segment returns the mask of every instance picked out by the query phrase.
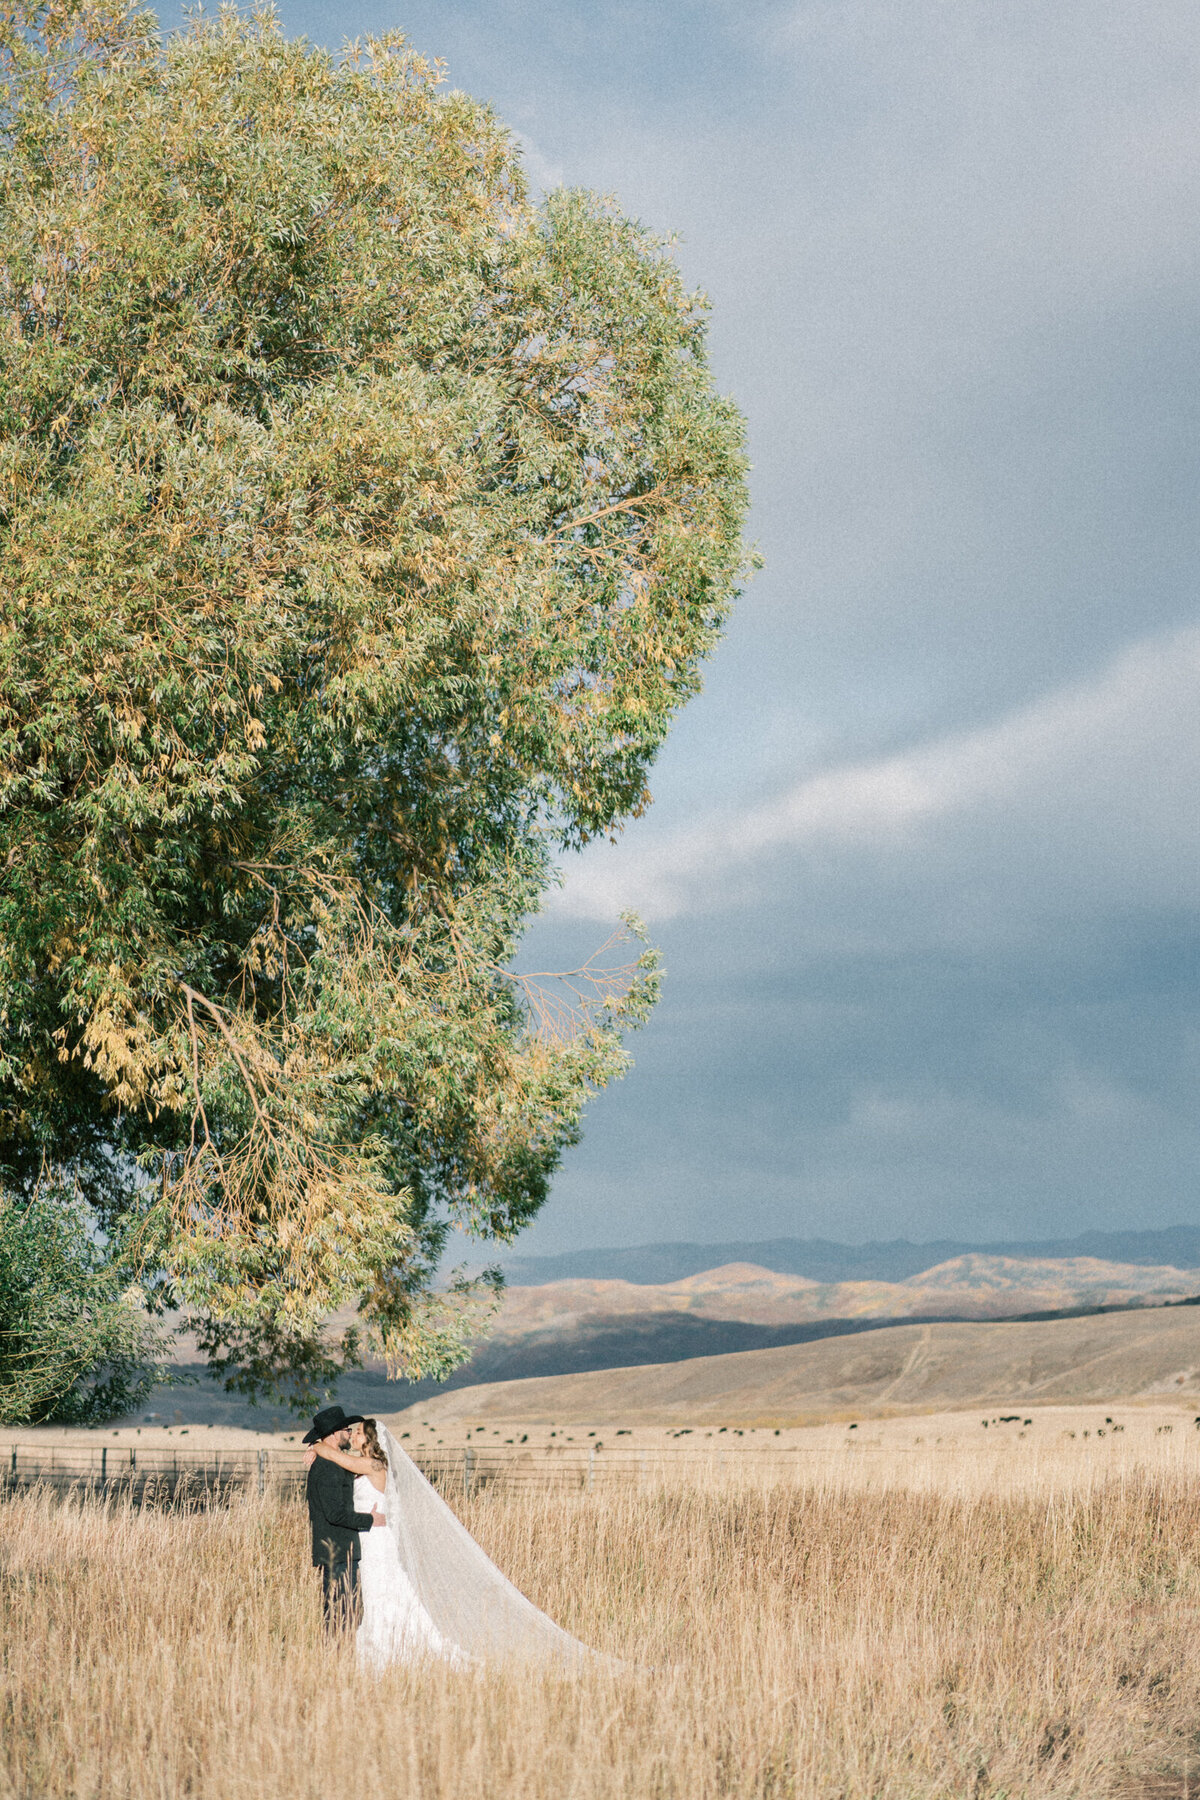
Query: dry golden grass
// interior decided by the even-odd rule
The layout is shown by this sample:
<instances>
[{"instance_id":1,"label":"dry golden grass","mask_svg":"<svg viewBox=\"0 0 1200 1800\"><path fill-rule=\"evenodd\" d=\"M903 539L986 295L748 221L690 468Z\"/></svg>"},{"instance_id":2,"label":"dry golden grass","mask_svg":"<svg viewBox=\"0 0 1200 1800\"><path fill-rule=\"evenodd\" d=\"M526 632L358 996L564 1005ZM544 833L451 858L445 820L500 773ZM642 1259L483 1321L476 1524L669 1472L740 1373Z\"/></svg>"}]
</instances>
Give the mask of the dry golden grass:
<instances>
[{"instance_id":1,"label":"dry golden grass","mask_svg":"<svg viewBox=\"0 0 1200 1800\"><path fill-rule=\"evenodd\" d=\"M193 1516L59 1503L35 1494L0 1505L1 1796L6 1800L248 1800L352 1795L358 1800L777 1800L948 1800L1184 1793L1200 1723L1200 1489L1172 1462L1118 1472L1098 1462L1098 1484L1055 1480L1048 1466L1016 1488L921 1484L909 1457L891 1481L823 1478L794 1486L706 1485L480 1496L463 1513L487 1549L533 1598L578 1635L641 1666L569 1681L514 1672L470 1677L439 1669L361 1678L348 1649L322 1640L300 1506L249 1501Z\"/></svg>"}]
</instances>

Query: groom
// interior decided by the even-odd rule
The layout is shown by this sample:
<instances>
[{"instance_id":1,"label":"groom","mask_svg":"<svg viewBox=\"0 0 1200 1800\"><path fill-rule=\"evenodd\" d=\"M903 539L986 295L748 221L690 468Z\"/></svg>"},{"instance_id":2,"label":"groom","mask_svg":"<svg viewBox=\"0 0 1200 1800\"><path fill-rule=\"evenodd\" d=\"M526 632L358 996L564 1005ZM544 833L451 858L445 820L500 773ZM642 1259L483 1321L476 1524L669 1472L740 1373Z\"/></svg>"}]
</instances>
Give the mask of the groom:
<instances>
[{"instance_id":1,"label":"groom","mask_svg":"<svg viewBox=\"0 0 1200 1800\"><path fill-rule=\"evenodd\" d=\"M359 1533L386 1524L385 1515L375 1506L370 1513L356 1511L353 1502L354 1475L333 1461L317 1456L307 1474L306 1495L312 1531L312 1561L322 1572L324 1617L327 1631L345 1629L358 1621L358 1587ZM361 1422L362 1415L346 1415L339 1404L319 1411L303 1441L307 1446L326 1441L341 1450L349 1450L349 1426Z\"/></svg>"}]
</instances>

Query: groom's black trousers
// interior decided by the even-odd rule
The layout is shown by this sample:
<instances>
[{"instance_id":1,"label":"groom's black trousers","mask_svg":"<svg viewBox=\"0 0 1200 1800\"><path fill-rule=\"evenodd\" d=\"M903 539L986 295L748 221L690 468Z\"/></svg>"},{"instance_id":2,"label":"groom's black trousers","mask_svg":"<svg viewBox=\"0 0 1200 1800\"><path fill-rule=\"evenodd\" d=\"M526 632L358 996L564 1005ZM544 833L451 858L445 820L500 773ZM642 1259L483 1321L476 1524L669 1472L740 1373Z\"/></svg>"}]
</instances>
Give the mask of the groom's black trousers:
<instances>
[{"instance_id":1,"label":"groom's black trousers","mask_svg":"<svg viewBox=\"0 0 1200 1800\"><path fill-rule=\"evenodd\" d=\"M361 1600L358 1576L358 1557L335 1552L333 1556L321 1562L324 1619L326 1630L334 1632L356 1628L361 1616Z\"/></svg>"}]
</instances>

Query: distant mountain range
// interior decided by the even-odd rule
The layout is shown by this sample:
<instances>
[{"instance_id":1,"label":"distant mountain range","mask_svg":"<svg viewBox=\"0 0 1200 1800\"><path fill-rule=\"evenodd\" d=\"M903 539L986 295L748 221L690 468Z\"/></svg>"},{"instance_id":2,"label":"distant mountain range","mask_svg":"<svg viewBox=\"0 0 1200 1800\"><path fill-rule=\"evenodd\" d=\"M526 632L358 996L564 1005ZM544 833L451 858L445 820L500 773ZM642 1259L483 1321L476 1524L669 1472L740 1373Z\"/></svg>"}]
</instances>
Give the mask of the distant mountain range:
<instances>
[{"instance_id":1,"label":"distant mountain range","mask_svg":"<svg viewBox=\"0 0 1200 1800\"><path fill-rule=\"evenodd\" d=\"M751 1263L777 1273L801 1276L820 1283L855 1281L902 1282L933 1267L970 1254L1010 1258L1058 1259L1083 1257L1122 1264L1168 1266L1185 1270L1200 1268L1200 1226L1181 1225L1157 1230L1108 1232L1088 1231L1071 1238L980 1243L946 1239L917 1244L904 1238L855 1246L821 1238L792 1238L714 1243L670 1242L611 1249L589 1249L548 1256L514 1256L501 1260L510 1285L531 1286L571 1279L619 1280L639 1284L673 1283L731 1263Z\"/></svg>"}]
</instances>

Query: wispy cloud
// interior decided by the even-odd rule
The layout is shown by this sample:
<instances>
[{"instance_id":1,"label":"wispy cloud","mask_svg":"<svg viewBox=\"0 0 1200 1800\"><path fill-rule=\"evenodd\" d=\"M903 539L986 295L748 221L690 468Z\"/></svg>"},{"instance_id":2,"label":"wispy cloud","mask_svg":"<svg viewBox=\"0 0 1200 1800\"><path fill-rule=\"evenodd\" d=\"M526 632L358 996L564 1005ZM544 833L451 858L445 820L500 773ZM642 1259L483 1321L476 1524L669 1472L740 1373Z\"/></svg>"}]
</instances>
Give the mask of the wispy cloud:
<instances>
[{"instance_id":1,"label":"wispy cloud","mask_svg":"<svg viewBox=\"0 0 1200 1800\"><path fill-rule=\"evenodd\" d=\"M864 856L885 871L890 889L906 868L918 888L935 873L939 884L983 878L1001 884L1009 901L1024 887L1035 906L1187 902L1194 893L1200 826L1192 797L1200 780L1200 628L1154 638L1125 651L1091 682L1072 685L985 727L940 738L898 754L814 772L782 794L741 814L718 814L662 836L637 828L619 846L595 846L571 868L555 909L575 916L604 918L629 905L658 920L742 903L769 882L771 867L781 856L819 858L822 884L836 883L840 858L855 882L870 884Z\"/></svg>"}]
</instances>

